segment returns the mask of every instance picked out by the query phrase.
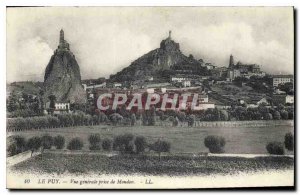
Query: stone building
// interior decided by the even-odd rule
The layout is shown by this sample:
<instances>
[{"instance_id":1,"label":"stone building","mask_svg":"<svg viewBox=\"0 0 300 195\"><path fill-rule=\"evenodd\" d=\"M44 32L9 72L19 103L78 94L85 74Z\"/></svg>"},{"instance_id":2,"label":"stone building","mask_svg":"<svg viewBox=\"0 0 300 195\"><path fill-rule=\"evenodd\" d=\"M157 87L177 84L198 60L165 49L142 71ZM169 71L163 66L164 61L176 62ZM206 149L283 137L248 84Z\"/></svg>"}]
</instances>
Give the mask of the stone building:
<instances>
[{"instance_id":1,"label":"stone building","mask_svg":"<svg viewBox=\"0 0 300 195\"><path fill-rule=\"evenodd\" d=\"M290 82L293 82L293 75L274 75L273 78L273 87L278 87L278 85L283 84Z\"/></svg>"},{"instance_id":2,"label":"stone building","mask_svg":"<svg viewBox=\"0 0 300 195\"><path fill-rule=\"evenodd\" d=\"M234 58L231 54L230 56L229 63L227 74L227 79L229 80L233 80L238 77L242 77L249 78L252 76L256 76L261 77L265 76L265 73L260 70L260 66L256 64L244 64L239 61L237 64L234 64Z\"/></svg>"}]
</instances>

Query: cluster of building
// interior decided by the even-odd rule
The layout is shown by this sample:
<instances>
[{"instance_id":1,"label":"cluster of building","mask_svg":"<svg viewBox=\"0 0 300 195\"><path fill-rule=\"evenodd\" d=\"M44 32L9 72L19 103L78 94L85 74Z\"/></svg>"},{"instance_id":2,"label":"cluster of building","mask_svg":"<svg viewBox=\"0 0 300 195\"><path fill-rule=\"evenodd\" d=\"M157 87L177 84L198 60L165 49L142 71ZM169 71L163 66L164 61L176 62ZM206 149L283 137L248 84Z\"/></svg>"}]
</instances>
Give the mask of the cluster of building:
<instances>
[{"instance_id":1,"label":"cluster of building","mask_svg":"<svg viewBox=\"0 0 300 195\"><path fill-rule=\"evenodd\" d=\"M250 78L252 76L264 77L266 75L265 72L264 72L260 70L260 66L256 64L244 64L240 62L239 62L236 64L234 64L234 59L232 55L230 55L229 66L227 72L227 79L231 81L238 77Z\"/></svg>"},{"instance_id":2,"label":"cluster of building","mask_svg":"<svg viewBox=\"0 0 300 195\"><path fill-rule=\"evenodd\" d=\"M273 75L273 87L278 87L280 84L291 83L289 82L293 83L294 79L293 75Z\"/></svg>"},{"instance_id":3,"label":"cluster of building","mask_svg":"<svg viewBox=\"0 0 300 195\"><path fill-rule=\"evenodd\" d=\"M216 67L211 69L212 71L212 78L216 79L217 80L222 80L233 81L235 78L240 77L249 78L252 76L264 77L266 74L266 73L260 70L260 66L256 64L244 64L241 62L240 61L235 64L234 62L234 58L231 54L229 60L229 66L227 67Z\"/></svg>"},{"instance_id":4,"label":"cluster of building","mask_svg":"<svg viewBox=\"0 0 300 195\"><path fill-rule=\"evenodd\" d=\"M103 92L103 90L108 90L111 92L115 90L130 93L136 92L141 93L167 93L171 95L173 92L180 93L191 90L195 93L199 93L199 106L204 110L210 108L221 107L213 102L209 101L209 92L203 90L203 82L206 80L209 85L222 82L229 83L238 77L250 78L252 76L263 77L267 74L260 70L260 66L256 64L243 64L240 62L234 63L234 59L232 55L230 55L228 67L217 67L209 63L204 63L200 66L205 66L211 71L211 75L203 76L190 73L178 73L174 75L170 75L169 82L156 82L152 76L145 78L145 83L142 85L130 84L129 86L122 83L107 83L104 78L86 81L85 81L83 85L88 95L88 99L93 102L97 96ZM275 93L270 97L252 97L250 102L247 100L247 107L256 107L262 103L269 105L271 98L273 103L290 104L294 104L294 96L292 95ZM289 82L293 82L293 75L272 75L274 91L281 84ZM239 103L243 104L241 99ZM230 105L222 105L226 107Z\"/></svg>"},{"instance_id":5,"label":"cluster of building","mask_svg":"<svg viewBox=\"0 0 300 195\"><path fill-rule=\"evenodd\" d=\"M112 93L119 92L128 94L133 93L148 93L146 94L157 93L161 95L167 94L171 97L175 94L190 93L198 95L198 110L205 110L211 108L220 107L224 108L229 106L231 99L224 103L219 105L218 100L214 102L217 98L213 96L214 91L207 91L211 88L206 86L221 83L230 83L238 77L249 78L253 76L259 77L263 77L267 74L260 70L260 66L256 64L244 64L240 62L235 63L233 55L230 55L228 67L218 67L210 63L205 63L202 59L196 60L191 54L183 65L179 63L178 67L172 68L172 73L170 76L168 81L165 79L157 79L152 76L146 76L142 80L142 82L138 81L111 82L111 80L103 78L82 80L81 82L84 90L86 93L86 97L89 104L95 104L97 97L105 91ZM293 95L284 94L277 88L282 84L293 82L293 75L273 75L273 88L277 90L273 95L272 99L281 103L294 103ZM45 111L54 109L54 112L69 112L71 104L70 101L60 102L57 101L53 102L49 101L44 104ZM64 38L64 33L61 29L58 49L54 51L56 52L70 51L70 45ZM161 42L161 48L173 47L170 49L179 50L179 44L171 40L171 32L169 32L169 37L165 40ZM268 104L269 103L268 99L261 98L250 103L248 105L254 107L262 103ZM158 59L157 65L165 64L170 60L162 58L162 61ZM172 65L176 65L176 59L172 64L168 64L168 69ZM211 92L210 98L208 97ZM224 95L222 98L226 98Z\"/></svg>"},{"instance_id":6,"label":"cluster of building","mask_svg":"<svg viewBox=\"0 0 300 195\"><path fill-rule=\"evenodd\" d=\"M158 109L162 107L162 103L165 96L169 99L167 103L164 108L166 110L171 109L175 109L171 106L176 103L175 110L183 110L192 109L196 111L209 109L210 108L215 108L215 104L209 101L208 95L205 92L201 91L201 87L195 87L193 88L188 88L184 90L167 88L160 88L136 89L134 90L130 89L124 90L126 89L109 89L107 88L99 89L93 93L93 98L90 99L92 103L102 95L109 94L109 97L101 97L101 104L105 105L105 107L113 107L115 99L115 95L120 94L124 94L126 97L126 101L124 104L126 107L134 101L135 94L139 94L141 98L141 102L144 108L147 101L147 97L152 94L158 96L160 100L154 105ZM192 103L196 103L193 107ZM187 95L186 99L183 97ZM133 109L135 110L138 108L136 107Z\"/></svg>"}]
</instances>

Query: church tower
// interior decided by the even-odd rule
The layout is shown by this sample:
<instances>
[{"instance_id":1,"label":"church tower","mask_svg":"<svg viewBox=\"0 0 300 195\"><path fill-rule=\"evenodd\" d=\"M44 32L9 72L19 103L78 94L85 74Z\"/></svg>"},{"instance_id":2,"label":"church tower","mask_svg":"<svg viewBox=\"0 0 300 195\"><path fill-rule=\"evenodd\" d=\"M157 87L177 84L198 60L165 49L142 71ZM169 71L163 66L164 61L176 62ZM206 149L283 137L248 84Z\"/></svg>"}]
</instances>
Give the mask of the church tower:
<instances>
[{"instance_id":1,"label":"church tower","mask_svg":"<svg viewBox=\"0 0 300 195\"><path fill-rule=\"evenodd\" d=\"M59 41L58 50L58 51L69 50L70 50L69 45L69 44L64 38L64 32L62 28L60 31Z\"/></svg>"},{"instance_id":2,"label":"church tower","mask_svg":"<svg viewBox=\"0 0 300 195\"><path fill-rule=\"evenodd\" d=\"M62 28L60 31L60 36L59 43L63 43L64 41L64 32Z\"/></svg>"},{"instance_id":3,"label":"church tower","mask_svg":"<svg viewBox=\"0 0 300 195\"><path fill-rule=\"evenodd\" d=\"M232 55L230 55L229 64L229 68L233 68L234 66L234 59Z\"/></svg>"}]
</instances>

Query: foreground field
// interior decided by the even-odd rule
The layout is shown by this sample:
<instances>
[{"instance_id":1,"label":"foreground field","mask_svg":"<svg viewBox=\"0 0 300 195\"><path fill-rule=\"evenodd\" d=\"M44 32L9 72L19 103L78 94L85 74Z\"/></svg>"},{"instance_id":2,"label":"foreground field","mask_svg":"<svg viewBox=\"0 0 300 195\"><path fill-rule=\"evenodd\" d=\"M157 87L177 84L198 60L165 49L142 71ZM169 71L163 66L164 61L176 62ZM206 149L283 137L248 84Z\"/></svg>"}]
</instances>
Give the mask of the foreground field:
<instances>
[{"instance_id":1,"label":"foreground field","mask_svg":"<svg viewBox=\"0 0 300 195\"><path fill-rule=\"evenodd\" d=\"M149 142L153 142L160 138L167 140L171 143L171 153L186 152L190 153L201 152L208 152L208 149L204 145L204 138L208 135L219 135L225 137L226 141L225 149L225 153L247 154L268 154L265 148L267 143L273 141L278 141L283 142L284 136L287 132L293 132L294 127L288 126L262 127L253 127L249 128L243 127L232 128L216 127L201 127L196 128L180 127L146 126L121 127L103 126L86 126L84 127L73 127L52 129L38 130L34 131L12 132L7 133L7 136L14 135L21 135L28 139L33 136L40 136L46 134L53 136L62 135L66 138L66 144L71 139L75 137L79 137L83 140L84 144L83 150L88 150L89 146L88 141L88 136L92 133L99 133L102 139L105 138L111 138L124 133L132 133L135 135L142 135L146 137Z\"/></svg>"},{"instance_id":2,"label":"foreground field","mask_svg":"<svg viewBox=\"0 0 300 195\"><path fill-rule=\"evenodd\" d=\"M61 174L65 173L78 174L88 173L101 174L131 174L154 175L189 175L193 174L198 175L223 174L231 174L243 172L250 172L282 170L292 170L294 166L294 159L289 157L280 156L276 157L261 157L246 159L248 158L230 157L209 157L177 156L170 155L168 156L162 156L161 160L155 155L148 156L140 155L120 155L109 157L99 154L61 154L45 153L13 166L12 171L40 174Z\"/></svg>"}]
</instances>

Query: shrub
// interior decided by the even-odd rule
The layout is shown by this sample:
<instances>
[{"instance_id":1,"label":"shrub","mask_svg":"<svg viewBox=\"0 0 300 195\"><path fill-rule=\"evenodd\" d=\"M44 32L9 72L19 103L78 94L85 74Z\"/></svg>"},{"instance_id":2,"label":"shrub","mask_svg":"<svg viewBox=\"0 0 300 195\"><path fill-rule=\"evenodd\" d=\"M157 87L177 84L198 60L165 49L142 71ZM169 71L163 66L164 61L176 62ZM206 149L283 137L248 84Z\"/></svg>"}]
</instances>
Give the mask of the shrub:
<instances>
[{"instance_id":1,"label":"shrub","mask_svg":"<svg viewBox=\"0 0 300 195\"><path fill-rule=\"evenodd\" d=\"M133 151L132 145L130 144L132 141L134 137L132 134L128 133L127 134L116 136L118 137L115 137L113 145L114 150L118 150L119 151L128 153L132 153Z\"/></svg>"},{"instance_id":2,"label":"shrub","mask_svg":"<svg viewBox=\"0 0 300 195\"><path fill-rule=\"evenodd\" d=\"M284 148L282 143L278 142L271 142L267 144L266 148L269 154L282 155L284 154Z\"/></svg>"},{"instance_id":3,"label":"shrub","mask_svg":"<svg viewBox=\"0 0 300 195\"><path fill-rule=\"evenodd\" d=\"M16 143L12 143L8 145L7 150L7 156L12 156L18 154L17 151L17 147Z\"/></svg>"},{"instance_id":4,"label":"shrub","mask_svg":"<svg viewBox=\"0 0 300 195\"><path fill-rule=\"evenodd\" d=\"M134 150L134 143L133 142L129 142L126 146L125 144L125 152L128 153L132 154Z\"/></svg>"},{"instance_id":5,"label":"shrub","mask_svg":"<svg viewBox=\"0 0 300 195\"><path fill-rule=\"evenodd\" d=\"M264 116L264 120L272 120L273 118L272 114L270 113L266 113Z\"/></svg>"},{"instance_id":6,"label":"shrub","mask_svg":"<svg viewBox=\"0 0 300 195\"><path fill-rule=\"evenodd\" d=\"M204 143L207 148L208 148L211 153L224 153L224 147L226 143L225 138L220 136L207 136L206 138L205 136Z\"/></svg>"},{"instance_id":7,"label":"shrub","mask_svg":"<svg viewBox=\"0 0 300 195\"><path fill-rule=\"evenodd\" d=\"M289 119L288 118L288 112L286 110L282 110L281 113L281 118L285 120Z\"/></svg>"},{"instance_id":8,"label":"shrub","mask_svg":"<svg viewBox=\"0 0 300 195\"><path fill-rule=\"evenodd\" d=\"M36 136L31 138L30 138L27 143L27 148L31 150L31 157L33 153L33 152L37 150L41 147L41 138Z\"/></svg>"},{"instance_id":9,"label":"shrub","mask_svg":"<svg viewBox=\"0 0 300 195\"><path fill-rule=\"evenodd\" d=\"M20 136L12 136L11 143L12 143L14 144L12 144L11 145L15 144L13 145L15 145L15 146L10 146L10 150L12 151L14 150L14 154L13 155L23 152L26 150L26 142L24 137ZM13 148L14 147L14 149Z\"/></svg>"},{"instance_id":10,"label":"shrub","mask_svg":"<svg viewBox=\"0 0 300 195\"><path fill-rule=\"evenodd\" d=\"M64 147L65 143L65 138L63 136L59 135L55 137L54 138L54 142L53 143L57 150L58 149L62 149Z\"/></svg>"},{"instance_id":11,"label":"shrub","mask_svg":"<svg viewBox=\"0 0 300 195\"><path fill-rule=\"evenodd\" d=\"M77 137L75 138L73 138L69 143L67 147L67 149L72 150L81 150L83 146L83 143L81 139Z\"/></svg>"},{"instance_id":12,"label":"shrub","mask_svg":"<svg viewBox=\"0 0 300 195\"><path fill-rule=\"evenodd\" d=\"M90 150L100 150L101 148L100 142L101 142L100 134L96 133L98 134L91 134L89 137L90 146Z\"/></svg>"},{"instance_id":13,"label":"shrub","mask_svg":"<svg viewBox=\"0 0 300 195\"><path fill-rule=\"evenodd\" d=\"M118 124L123 120L123 116L121 116L121 115L117 113L114 113L110 115L110 119L113 125L117 125Z\"/></svg>"},{"instance_id":14,"label":"shrub","mask_svg":"<svg viewBox=\"0 0 300 195\"><path fill-rule=\"evenodd\" d=\"M134 143L136 148L136 153L138 154L145 151L145 149L147 145L146 138L143 136L137 136Z\"/></svg>"},{"instance_id":15,"label":"shrub","mask_svg":"<svg viewBox=\"0 0 300 195\"><path fill-rule=\"evenodd\" d=\"M155 143L150 146L150 150L152 150L158 153L159 155L159 160L161 157L161 153L164 152L170 152L171 146L170 142L166 141L157 140Z\"/></svg>"},{"instance_id":16,"label":"shrub","mask_svg":"<svg viewBox=\"0 0 300 195\"><path fill-rule=\"evenodd\" d=\"M103 150L108 151L110 151L112 147L112 140L107 138L105 138L102 143L102 146Z\"/></svg>"},{"instance_id":17,"label":"shrub","mask_svg":"<svg viewBox=\"0 0 300 195\"><path fill-rule=\"evenodd\" d=\"M281 115L280 115L279 111L275 111L273 115L274 120L280 120L281 119Z\"/></svg>"},{"instance_id":18,"label":"shrub","mask_svg":"<svg viewBox=\"0 0 300 195\"><path fill-rule=\"evenodd\" d=\"M289 119L293 120L294 118L294 112L293 111L289 111L288 114L288 119Z\"/></svg>"},{"instance_id":19,"label":"shrub","mask_svg":"<svg viewBox=\"0 0 300 195\"><path fill-rule=\"evenodd\" d=\"M284 144L286 149L290 151L293 151L294 149L294 137L292 133L290 132L286 134L285 133L285 137Z\"/></svg>"},{"instance_id":20,"label":"shrub","mask_svg":"<svg viewBox=\"0 0 300 195\"><path fill-rule=\"evenodd\" d=\"M51 148L53 144L53 137L48 135L44 135L41 139L41 145L43 149L51 149Z\"/></svg>"}]
</instances>

